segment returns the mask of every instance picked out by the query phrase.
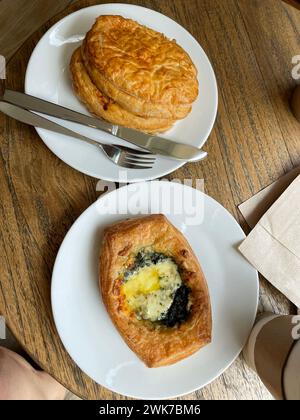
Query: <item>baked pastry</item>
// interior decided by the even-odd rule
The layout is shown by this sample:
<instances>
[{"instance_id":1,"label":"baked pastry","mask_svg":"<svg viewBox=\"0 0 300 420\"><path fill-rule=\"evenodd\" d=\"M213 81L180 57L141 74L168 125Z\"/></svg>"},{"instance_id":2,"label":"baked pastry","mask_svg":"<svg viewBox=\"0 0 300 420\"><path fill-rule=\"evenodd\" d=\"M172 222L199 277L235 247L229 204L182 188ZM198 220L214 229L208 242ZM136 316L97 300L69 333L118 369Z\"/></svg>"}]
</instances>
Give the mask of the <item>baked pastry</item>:
<instances>
[{"instance_id":1,"label":"baked pastry","mask_svg":"<svg viewBox=\"0 0 300 420\"><path fill-rule=\"evenodd\" d=\"M114 99L114 101L127 110L138 116L145 118L150 118L183 119L191 112L192 105L188 104L173 106L167 106L164 104L154 104L150 102L147 102L122 90L117 88L113 83L103 77L101 73L91 63L86 57L85 51L83 42L82 55L85 66L91 78L97 87L109 97Z\"/></svg>"},{"instance_id":2,"label":"baked pastry","mask_svg":"<svg viewBox=\"0 0 300 420\"><path fill-rule=\"evenodd\" d=\"M184 118L191 111L191 105L198 96L198 88L197 71L189 55L174 41L169 40L162 34L144 26L130 19L126 19L120 16L100 16L86 36L82 46L82 54L85 65L92 80L99 89L118 103L124 108L133 113L145 117L156 117L172 119Z\"/></svg>"},{"instance_id":3,"label":"baked pastry","mask_svg":"<svg viewBox=\"0 0 300 420\"><path fill-rule=\"evenodd\" d=\"M82 60L80 48L78 48L73 54L71 59L70 68L73 85L75 91L80 100L84 103L89 111L97 116L102 118L116 125L120 125L150 133L157 133L166 131L173 125L174 121L169 119L157 118L143 118L133 114L123 108L110 98L104 94L94 85L89 76Z\"/></svg>"},{"instance_id":4,"label":"baked pastry","mask_svg":"<svg viewBox=\"0 0 300 420\"><path fill-rule=\"evenodd\" d=\"M157 367L172 364L192 354L210 342L212 325L210 300L207 284L197 259L185 238L163 215L153 215L124 221L107 228L104 234L100 257L100 286L104 303L113 322L127 344L148 367Z\"/></svg>"},{"instance_id":5,"label":"baked pastry","mask_svg":"<svg viewBox=\"0 0 300 420\"><path fill-rule=\"evenodd\" d=\"M72 56L70 67L74 90L79 98L86 106L91 113L116 125L120 125L153 134L164 132L171 128L175 121L186 117L191 111L193 101L198 97L198 88L197 71L188 54L174 41L169 40L162 34L139 24L135 21L118 16L105 15L98 18L93 26L86 36L80 51L76 50Z\"/></svg>"}]
</instances>

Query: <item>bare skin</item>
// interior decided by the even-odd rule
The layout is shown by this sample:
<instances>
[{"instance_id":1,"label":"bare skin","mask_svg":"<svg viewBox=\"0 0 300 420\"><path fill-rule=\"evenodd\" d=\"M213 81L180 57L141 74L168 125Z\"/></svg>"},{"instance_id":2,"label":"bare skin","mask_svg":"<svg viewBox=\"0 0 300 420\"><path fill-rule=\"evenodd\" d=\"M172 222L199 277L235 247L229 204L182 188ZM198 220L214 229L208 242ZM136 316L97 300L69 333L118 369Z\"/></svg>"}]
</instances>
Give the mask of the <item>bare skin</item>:
<instances>
[{"instance_id":1,"label":"bare skin","mask_svg":"<svg viewBox=\"0 0 300 420\"><path fill-rule=\"evenodd\" d=\"M64 400L66 389L45 372L36 370L23 358L17 354L3 347L0 347L0 400Z\"/></svg>"}]
</instances>

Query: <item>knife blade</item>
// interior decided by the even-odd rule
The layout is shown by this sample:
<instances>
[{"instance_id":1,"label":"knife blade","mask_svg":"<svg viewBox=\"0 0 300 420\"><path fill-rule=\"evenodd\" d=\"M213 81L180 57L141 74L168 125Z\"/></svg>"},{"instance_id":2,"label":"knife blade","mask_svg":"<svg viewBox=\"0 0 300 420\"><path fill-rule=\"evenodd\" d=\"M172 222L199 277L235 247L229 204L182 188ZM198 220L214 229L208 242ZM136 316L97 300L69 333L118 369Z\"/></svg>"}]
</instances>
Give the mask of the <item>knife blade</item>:
<instances>
[{"instance_id":1,"label":"knife blade","mask_svg":"<svg viewBox=\"0 0 300 420\"><path fill-rule=\"evenodd\" d=\"M177 142L158 136L143 133L139 131L112 124L100 119L85 115L67 108L47 101L33 96L7 89L2 97L2 101L33 111L77 123L104 131L116 137L118 137L130 143L147 150L155 154L159 154L176 160L191 161L198 161L204 159L208 154L202 150L190 145Z\"/></svg>"}]
</instances>

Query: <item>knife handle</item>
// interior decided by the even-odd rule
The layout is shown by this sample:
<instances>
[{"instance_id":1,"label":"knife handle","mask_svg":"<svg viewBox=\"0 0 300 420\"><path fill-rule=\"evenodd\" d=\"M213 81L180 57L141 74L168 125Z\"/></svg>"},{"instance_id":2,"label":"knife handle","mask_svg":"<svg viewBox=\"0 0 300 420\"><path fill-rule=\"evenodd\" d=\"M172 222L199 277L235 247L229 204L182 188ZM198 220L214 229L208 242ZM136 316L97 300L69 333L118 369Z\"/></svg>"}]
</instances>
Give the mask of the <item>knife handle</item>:
<instances>
[{"instance_id":1,"label":"knife handle","mask_svg":"<svg viewBox=\"0 0 300 420\"><path fill-rule=\"evenodd\" d=\"M67 108L47 101L36 97L19 92L10 90L7 89L2 97L4 101L23 108L50 116L56 117L61 119L80 124L90 127L100 129L110 134L114 134L114 126L111 124L103 120L99 120L92 117L72 110Z\"/></svg>"},{"instance_id":2,"label":"knife handle","mask_svg":"<svg viewBox=\"0 0 300 420\"><path fill-rule=\"evenodd\" d=\"M21 122L32 126L41 128L55 132L63 135L72 137L86 142L94 145L96 144L101 145L101 143L81 135L71 130L52 121L42 117L21 107L12 104L1 100L0 105L0 111L9 116Z\"/></svg>"}]
</instances>

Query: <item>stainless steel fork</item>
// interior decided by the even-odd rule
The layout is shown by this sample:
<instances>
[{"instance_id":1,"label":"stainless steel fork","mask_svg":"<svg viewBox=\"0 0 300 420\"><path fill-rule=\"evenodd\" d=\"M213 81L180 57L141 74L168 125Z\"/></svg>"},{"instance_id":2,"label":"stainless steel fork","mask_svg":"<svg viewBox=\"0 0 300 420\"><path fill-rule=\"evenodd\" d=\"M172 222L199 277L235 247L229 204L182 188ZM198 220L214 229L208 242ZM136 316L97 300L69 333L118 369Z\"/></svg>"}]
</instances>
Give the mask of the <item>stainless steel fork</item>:
<instances>
[{"instance_id":1,"label":"stainless steel fork","mask_svg":"<svg viewBox=\"0 0 300 420\"><path fill-rule=\"evenodd\" d=\"M155 162L155 156L145 151L141 151L130 148L117 145L112 145L104 144L75 132L69 129L43 117L18 106L2 101L0 103L0 111L9 116L24 123L37 127L52 131L64 135L69 136L74 138L96 146L103 151L106 156L114 163L119 166L130 169L151 169Z\"/></svg>"}]
</instances>

